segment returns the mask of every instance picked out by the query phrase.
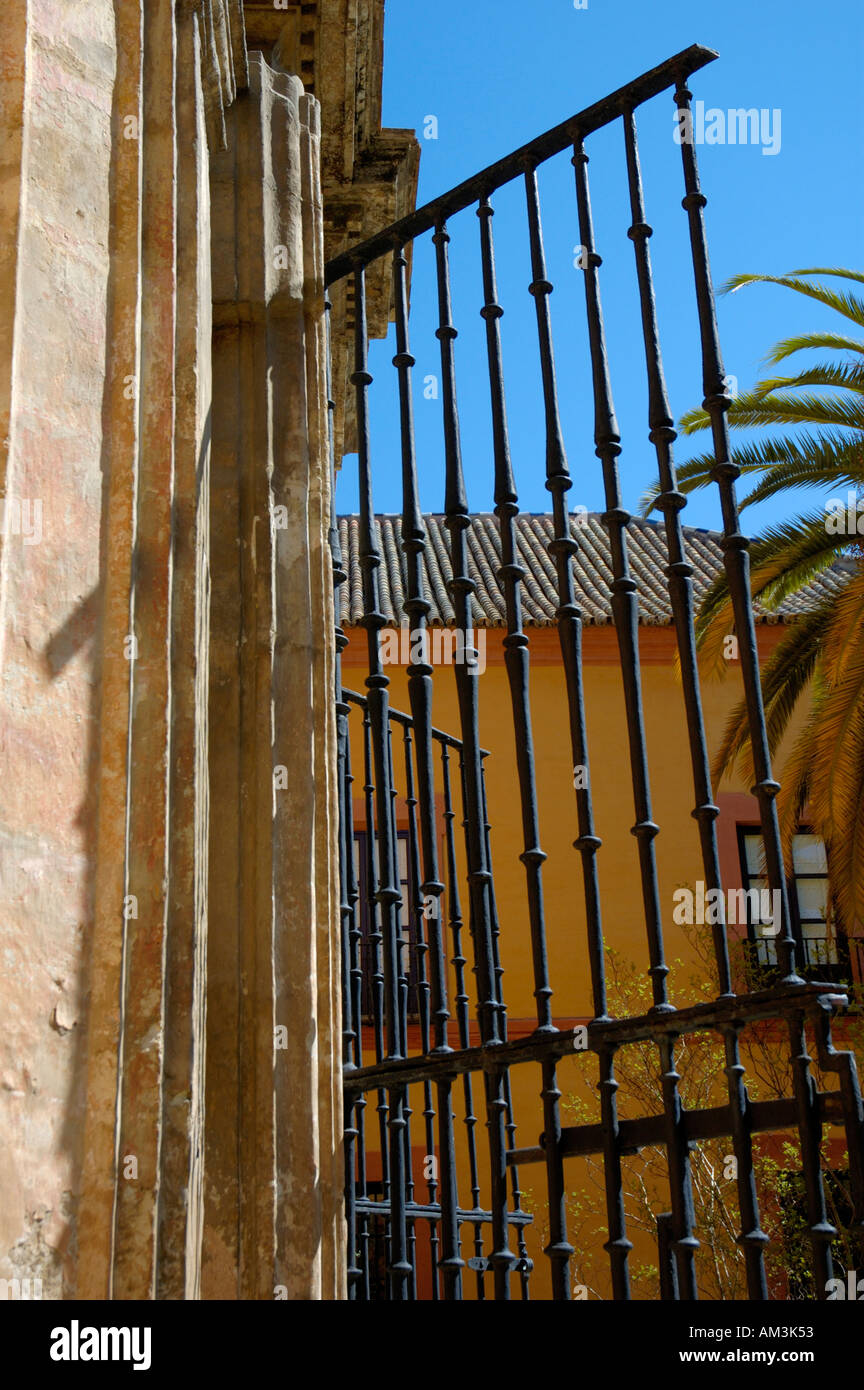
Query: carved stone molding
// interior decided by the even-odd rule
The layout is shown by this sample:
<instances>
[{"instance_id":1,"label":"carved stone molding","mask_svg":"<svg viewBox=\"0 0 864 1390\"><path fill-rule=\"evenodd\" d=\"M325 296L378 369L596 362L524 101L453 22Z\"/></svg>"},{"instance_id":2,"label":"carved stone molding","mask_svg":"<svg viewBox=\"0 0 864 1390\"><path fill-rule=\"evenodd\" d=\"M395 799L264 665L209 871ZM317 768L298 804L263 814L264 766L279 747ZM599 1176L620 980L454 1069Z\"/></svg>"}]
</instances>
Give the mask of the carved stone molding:
<instances>
[{"instance_id":1,"label":"carved stone molding","mask_svg":"<svg viewBox=\"0 0 864 1390\"><path fill-rule=\"evenodd\" d=\"M247 42L251 48L260 48L278 67L297 74L320 103L325 252L327 260L410 212L415 207L420 150L414 129L382 128L382 86L384 51L384 0L287 0L277 11L272 4L247 0L245 7ZM337 461L355 446L353 393L348 386L353 325L351 296L340 286L334 294L332 326L335 449ZM367 311L370 337L385 338L393 314L389 257L372 265L367 276Z\"/></svg>"}]
</instances>

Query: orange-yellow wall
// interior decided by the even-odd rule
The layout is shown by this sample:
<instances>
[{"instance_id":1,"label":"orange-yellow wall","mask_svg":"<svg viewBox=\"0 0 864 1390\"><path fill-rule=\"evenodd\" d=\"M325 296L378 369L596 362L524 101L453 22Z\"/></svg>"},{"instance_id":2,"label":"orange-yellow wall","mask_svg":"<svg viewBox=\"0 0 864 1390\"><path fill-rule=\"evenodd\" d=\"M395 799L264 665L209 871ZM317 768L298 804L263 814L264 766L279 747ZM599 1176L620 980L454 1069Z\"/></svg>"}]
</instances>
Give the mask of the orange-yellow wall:
<instances>
[{"instance_id":1,"label":"orange-yellow wall","mask_svg":"<svg viewBox=\"0 0 864 1390\"><path fill-rule=\"evenodd\" d=\"M580 857L572 847L577 830L565 686L555 629L531 629L532 657L531 697L542 847L548 856L543 872L549 954L556 1016L570 1018L592 1015ZM635 838L630 832L634 817L622 683L612 628L587 628L584 641L584 683L596 831L603 842L598 858L606 942L640 962L648 963ZM500 923L505 998L511 1020L531 1019L534 1008L524 869L519 859L523 846L510 694L502 657L501 630L487 631L487 669L477 680L482 745L490 751L486 769L493 864ZM687 949L672 921L674 888L702 879L683 698L674 667L674 636L669 628L642 628L641 637L643 697L655 822L661 827L655 842L669 958L680 956ZM740 698L740 669L703 684L703 702L711 750L719 740L729 711ZM453 667L435 670L433 720L436 726L458 737L459 723ZM343 684L364 693L366 634L353 629L343 661ZM404 667L389 665L390 699L395 708L409 711ZM355 799L360 795L362 755L356 712L352 717ZM770 651L784 629L774 625L760 629L760 649ZM732 779L719 790L737 794L738 812L755 802L738 800L748 789ZM401 773L401 745L395 751L397 782Z\"/></svg>"}]
</instances>

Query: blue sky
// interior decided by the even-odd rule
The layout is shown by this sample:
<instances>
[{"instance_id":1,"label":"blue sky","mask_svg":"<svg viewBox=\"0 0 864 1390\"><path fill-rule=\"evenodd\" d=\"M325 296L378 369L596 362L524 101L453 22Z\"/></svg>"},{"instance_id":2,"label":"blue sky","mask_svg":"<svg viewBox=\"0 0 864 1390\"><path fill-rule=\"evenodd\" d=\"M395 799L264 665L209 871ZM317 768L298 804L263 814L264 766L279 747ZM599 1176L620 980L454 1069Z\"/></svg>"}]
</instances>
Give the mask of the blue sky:
<instances>
[{"instance_id":1,"label":"blue sky","mask_svg":"<svg viewBox=\"0 0 864 1390\"><path fill-rule=\"evenodd\" d=\"M692 77L693 100L721 110L754 107L780 113L779 151L766 155L758 145L702 144L697 151L707 204L707 224L715 284L740 271L779 273L814 264L862 266L861 91L864 12L859 0L731 0L712 6L661 0L591 0L580 10L569 0L386 1L384 124L416 128L422 146L419 202L423 203L695 41L718 50L720 58ZM633 510L656 470L647 434L647 407L621 126L617 122L587 144L615 402L622 436L621 476L625 503ZM680 151L674 140L671 96L663 94L637 114L665 366L675 418L702 400L699 343L684 211ZM599 463L593 452L593 415L581 271L572 264L578 237L572 167L566 153L542 168L540 184L563 423L574 486L569 500L597 511L604 506ZM523 510L547 511L540 381L522 183L518 180L493 198L505 366L514 464ZM457 365L465 470L472 509L492 509L492 466L477 219L471 209L451 221ZM844 327L832 313L779 287L759 286L719 299L718 312L726 369L744 389L755 380L772 342L793 332ZM442 401L424 398L424 378L439 374L433 246L423 237L415 247L412 318L418 458L423 509L440 512L443 502ZM400 511L398 415L392 342L374 343L370 354L375 510ZM699 526L719 526L717 500L707 491L691 498L683 520ZM347 458L336 490L339 512L357 507L356 459ZM793 502L786 497L744 513L749 531L789 514ZM679 462L704 447L699 437L678 442ZM438 139L422 138L428 116L436 116Z\"/></svg>"}]
</instances>

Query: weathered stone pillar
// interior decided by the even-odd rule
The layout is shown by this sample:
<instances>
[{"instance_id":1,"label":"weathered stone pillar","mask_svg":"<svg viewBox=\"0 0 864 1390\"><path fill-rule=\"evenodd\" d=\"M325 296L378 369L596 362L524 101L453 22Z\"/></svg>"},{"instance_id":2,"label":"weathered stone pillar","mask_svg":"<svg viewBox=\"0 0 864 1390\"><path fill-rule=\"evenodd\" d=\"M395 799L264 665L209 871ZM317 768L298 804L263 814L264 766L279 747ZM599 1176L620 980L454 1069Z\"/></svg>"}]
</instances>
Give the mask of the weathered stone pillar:
<instances>
[{"instance_id":1,"label":"weathered stone pillar","mask_svg":"<svg viewBox=\"0 0 864 1390\"><path fill-rule=\"evenodd\" d=\"M150 1L115 6L117 61L113 100L110 275L104 415L106 428L102 669L95 897L85 1150L79 1235L78 1295L93 1298L196 1297L200 1286L208 790L210 313L209 166L206 127L219 139L222 101L232 97L237 81L210 5Z\"/></svg>"},{"instance_id":2,"label":"weathered stone pillar","mask_svg":"<svg viewBox=\"0 0 864 1390\"><path fill-rule=\"evenodd\" d=\"M338 1170L340 1137L335 1041L338 1035L336 868L331 638L333 618L326 550L329 497L323 322L323 233L318 151L318 105L296 78L274 70L255 53L250 55L250 91L228 113L228 149L213 164L214 353L211 729L211 844L204 1296L329 1298L341 1295L343 1262Z\"/></svg>"},{"instance_id":3,"label":"weathered stone pillar","mask_svg":"<svg viewBox=\"0 0 864 1390\"><path fill-rule=\"evenodd\" d=\"M0 501L0 952L0 1278L40 1278L45 1298L341 1298L344 1289L334 767L323 290L322 170L331 248L393 219L411 205L418 153L413 133L380 130L382 0L319 0L315 6L210 0L11 0L0 38ZM389 287L384 266L371 278L371 333L387 333ZM336 303L337 401L344 393L347 316Z\"/></svg>"}]
</instances>

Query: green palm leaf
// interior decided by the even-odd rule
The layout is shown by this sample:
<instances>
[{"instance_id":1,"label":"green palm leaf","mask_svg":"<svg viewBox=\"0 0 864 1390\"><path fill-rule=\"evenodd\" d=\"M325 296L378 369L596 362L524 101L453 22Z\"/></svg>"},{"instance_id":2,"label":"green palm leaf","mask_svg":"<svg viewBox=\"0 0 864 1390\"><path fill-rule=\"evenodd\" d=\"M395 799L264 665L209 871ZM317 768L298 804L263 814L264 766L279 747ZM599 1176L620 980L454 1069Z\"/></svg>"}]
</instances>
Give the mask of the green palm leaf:
<instances>
[{"instance_id":1,"label":"green palm leaf","mask_svg":"<svg viewBox=\"0 0 864 1390\"><path fill-rule=\"evenodd\" d=\"M864 341L833 333L814 332L790 337L777 343L765 357L766 362L775 364L800 351L812 349L841 351L864 354Z\"/></svg>"},{"instance_id":2,"label":"green palm leaf","mask_svg":"<svg viewBox=\"0 0 864 1390\"><path fill-rule=\"evenodd\" d=\"M790 482L790 486L824 485L829 488L864 484L864 441L831 430L800 433L795 439L775 437L740 446L730 452L730 460L744 476L752 474L769 474L777 464L800 470L801 482ZM687 494L713 484L714 454L704 453L677 467L677 483L680 491ZM653 510L660 492L659 482L655 481L640 500L640 510L645 517ZM742 509L757 499L750 493L738 503ZM812 460L812 476L808 476L808 460Z\"/></svg>"},{"instance_id":3,"label":"green palm leaf","mask_svg":"<svg viewBox=\"0 0 864 1390\"><path fill-rule=\"evenodd\" d=\"M811 298L836 311L864 328L864 302L853 295L838 293L820 285L813 285L792 276L776 276L752 274L739 274L730 278L721 289L722 294L732 293L747 285L758 283L768 283L791 289L796 292ZM854 274L848 278L854 279L858 277Z\"/></svg>"}]
</instances>

